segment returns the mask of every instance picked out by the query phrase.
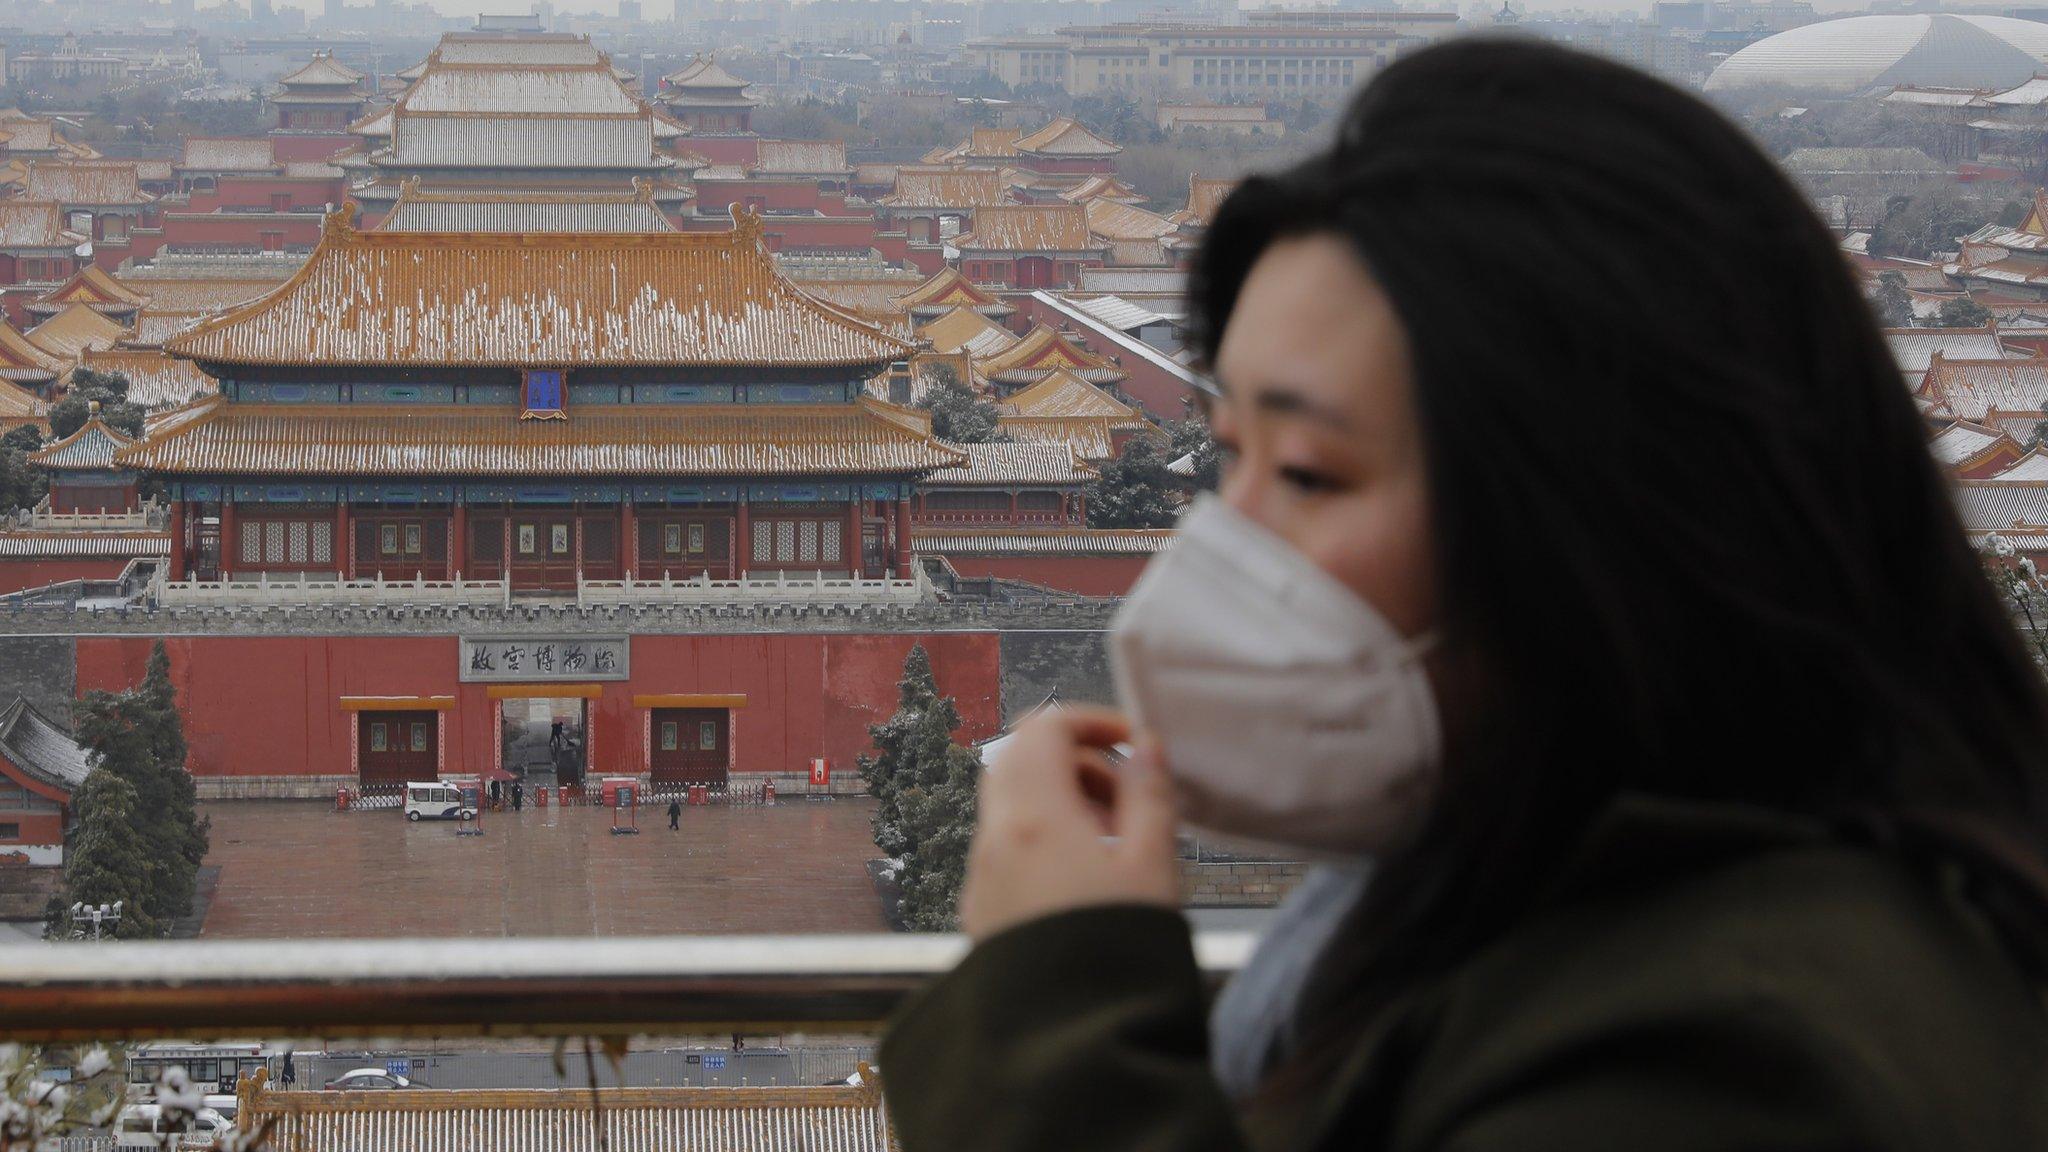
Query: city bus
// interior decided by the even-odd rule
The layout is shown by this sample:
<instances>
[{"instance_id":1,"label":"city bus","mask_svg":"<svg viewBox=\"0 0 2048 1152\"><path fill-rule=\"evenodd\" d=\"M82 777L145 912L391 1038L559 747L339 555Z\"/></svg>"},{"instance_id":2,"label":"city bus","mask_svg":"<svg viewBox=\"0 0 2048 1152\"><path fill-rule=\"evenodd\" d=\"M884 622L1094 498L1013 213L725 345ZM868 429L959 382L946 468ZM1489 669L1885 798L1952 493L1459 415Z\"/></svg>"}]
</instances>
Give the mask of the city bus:
<instances>
[{"instance_id":1,"label":"city bus","mask_svg":"<svg viewBox=\"0 0 2048 1152\"><path fill-rule=\"evenodd\" d=\"M155 1085L169 1067L183 1068L190 1084L206 1094L233 1094L239 1078L267 1065L262 1044L253 1042L195 1044L159 1042L139 1045L130 1051L127 1066L127 1082L133 1085Z\"/></svg>"}]
</instances>

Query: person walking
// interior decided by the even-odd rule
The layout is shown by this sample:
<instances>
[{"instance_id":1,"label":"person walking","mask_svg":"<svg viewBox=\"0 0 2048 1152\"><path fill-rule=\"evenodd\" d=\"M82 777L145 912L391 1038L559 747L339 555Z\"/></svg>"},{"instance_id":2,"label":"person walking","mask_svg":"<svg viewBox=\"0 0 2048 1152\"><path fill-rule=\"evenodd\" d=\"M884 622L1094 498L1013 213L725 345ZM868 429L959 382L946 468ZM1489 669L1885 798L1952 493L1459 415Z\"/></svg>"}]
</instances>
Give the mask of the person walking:
<instances>
[{"instance_id":1,"label":"person walking","mask_svg":"<svg viewBox=\"0 0 2048 1152\"><path fill-rule=\"evenodd\" d=\"M1751 137L1691 93L1610 60L1521 37L1468 36L1398 56L1349 107L1322 151L1289 170L1244 179L1211 214L1188 278L1188 325L1222 472L1122 602L1106 636L1120 709L1048 708L1020 728L982 778L958 919L975 946L956 968L903 1005L879 1047L889 1110L903 1152L1531 1152L2041 1151L2048 1143L2048 689L1963 530L1927 430L1837 238ZM1181 903L1180 827L1323 861L1211 1010Z\"/></svg>"},{"instance_id":2,"label":"person walking","mask_svg":"<svg viewBox=\"0 0 2048 1152\"><path fill-rule=\"evenodd\" d=\"M511 788L511 799L512 807L515 812L521 811L523 806L523 782L515 781Z\"/></svg>"},{"instance_id":3,"label":"person walking","mask_svg":"<svg viewBox=\"0 0 2048 1152\"><path fill-rule=\"evenodd\" d=\"M669 826L672 831L679 830L679 821L683 810L679 800L672 799L667 811Z\"/></svg>"}]
</instances>

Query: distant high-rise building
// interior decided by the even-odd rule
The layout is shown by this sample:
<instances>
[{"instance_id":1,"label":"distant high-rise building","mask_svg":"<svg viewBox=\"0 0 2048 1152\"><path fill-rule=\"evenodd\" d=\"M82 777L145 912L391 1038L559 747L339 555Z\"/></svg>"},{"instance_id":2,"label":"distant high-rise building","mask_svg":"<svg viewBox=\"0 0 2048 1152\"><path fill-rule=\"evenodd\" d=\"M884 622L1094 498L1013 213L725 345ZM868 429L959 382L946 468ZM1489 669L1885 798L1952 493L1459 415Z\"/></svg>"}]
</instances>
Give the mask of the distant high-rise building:
<instances>
[{"instance_id":1,"label":"distant high-rise building","mask_svg":"<svg viewBox=\"0 0 2048 1152\"><path fill-rule=\"evenodd\" d=\"M643 18L643 6L640 0L619 0L618 9L618 15L621 21L639 23Z\"/></svg>"},{"instance_id":2,"label":"distant high-rise building","mask_svg":"<svg viewBox=\"0 0 2048 1152\"><path fill-rule=\"evenodd\" d=\"M324 19L329 22L339 22L345 19L346 6L343 0L325 0L324 13Z\"/></svg>"}]
</instances>

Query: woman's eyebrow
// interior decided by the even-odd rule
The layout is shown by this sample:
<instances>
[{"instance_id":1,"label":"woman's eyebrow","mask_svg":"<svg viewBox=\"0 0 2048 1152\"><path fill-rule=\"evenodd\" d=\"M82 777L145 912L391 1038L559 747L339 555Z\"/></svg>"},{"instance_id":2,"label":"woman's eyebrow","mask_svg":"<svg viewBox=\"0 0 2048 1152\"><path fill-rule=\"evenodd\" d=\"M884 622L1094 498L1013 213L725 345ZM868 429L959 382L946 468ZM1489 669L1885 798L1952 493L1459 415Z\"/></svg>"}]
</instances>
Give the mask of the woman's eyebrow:
<instances>
[{"instance_id":1,"label":"woman's eyebrow","mask_svg":"<svg viewBox=\"0 0 2048 1152\"><path fill-rule=\"evenodd\" d=\"M1253 401L1256 407L1275 414L1301 417L1327 423L1342 429L1350 427L1349 415L1338 408L1283 386L1259 388L1254 394Z\"/></svg>"}]
</instances>

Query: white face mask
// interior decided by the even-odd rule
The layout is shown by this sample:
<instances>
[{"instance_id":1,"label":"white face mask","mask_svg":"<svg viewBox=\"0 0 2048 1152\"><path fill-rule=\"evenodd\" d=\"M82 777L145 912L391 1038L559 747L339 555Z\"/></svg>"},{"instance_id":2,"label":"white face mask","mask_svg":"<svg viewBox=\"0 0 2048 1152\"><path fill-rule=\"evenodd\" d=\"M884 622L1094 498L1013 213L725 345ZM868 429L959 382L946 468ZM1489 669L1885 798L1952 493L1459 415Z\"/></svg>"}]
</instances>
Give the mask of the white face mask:
<instances>
[{"instance_id":1,"label":"white face mask","mask_svg":"<svg viewBox=\"0 0 2048 1152\"><path fill-rule=\"evenodd\" d=\"M1281 539L1213 497L1203 496L1181 522L1175 547L1150 563L1111 626L1110 649L1118 695L1139 726L1159 741L1188 825L1222 837L1329 855L1360 856L1378 853L1411 827L1430 798L1441 754L1440 723L1431 686L1419 663L1432 639L1405 640L1381 614Z\"/></svg>"}]
</instances>

